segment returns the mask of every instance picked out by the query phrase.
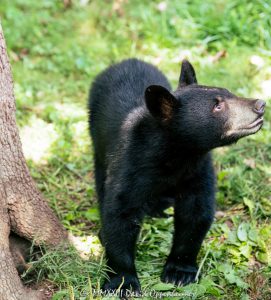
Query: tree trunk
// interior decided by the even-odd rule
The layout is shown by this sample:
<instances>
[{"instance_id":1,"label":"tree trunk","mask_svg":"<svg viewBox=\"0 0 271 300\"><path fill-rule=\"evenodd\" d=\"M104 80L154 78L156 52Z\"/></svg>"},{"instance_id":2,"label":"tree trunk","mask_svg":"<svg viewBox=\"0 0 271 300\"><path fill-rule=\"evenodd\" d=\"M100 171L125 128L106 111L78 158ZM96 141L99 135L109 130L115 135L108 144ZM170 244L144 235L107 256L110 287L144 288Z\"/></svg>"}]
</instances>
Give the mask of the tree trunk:
<instances>
[{"instance_id":1,"label":"tree trunk","mask_svg":"<svg viewBox=\"0 0 271 300\"><path fill-rule=\"evenodd\" d=\"M11 251L14 247L10 245L10 233L13 232L22 237L37 244L56 245L65 239L67 235L64 229L36 187L27 167L23 154L15 117L15 101L13 91L13 85L10 66L7 54L6 46L2 29L0 23L0 300L20 300L41 299L42 297L35 291L31 291L24 288L17 273L13 257Z\"/></svg>"}]
</instances>

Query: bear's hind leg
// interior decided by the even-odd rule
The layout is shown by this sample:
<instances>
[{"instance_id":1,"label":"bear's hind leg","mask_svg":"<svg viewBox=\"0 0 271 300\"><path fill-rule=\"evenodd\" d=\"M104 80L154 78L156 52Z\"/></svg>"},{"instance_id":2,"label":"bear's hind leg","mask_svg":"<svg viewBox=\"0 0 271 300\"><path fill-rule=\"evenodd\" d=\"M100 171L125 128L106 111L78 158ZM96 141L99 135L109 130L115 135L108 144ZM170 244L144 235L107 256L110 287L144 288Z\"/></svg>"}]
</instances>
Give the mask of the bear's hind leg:
<instances>
[{"instance_id":1,"label":"bear's hind leg","mask_svg":"<svg viewBox=\"0 0 271 300\"><path fill-rule=\"evenodd\" d=\"M106 176L106 171L105 166L102 164L96 156L95 158L94 164L95 166L94 170L95 174L95 181L97 194L100 205L103 201L104 195L104 187Z\"/></svg>"},{"instance_id":2,"label":"bear's hind leg","mask_svg":"<svg viewBox=\"0 0 271 300\"><path fill-rule=\"evenodd\" d=\"M170 197L161 197L160 199L156 199L150 204L148 209L148 213L147 213L150 217L163 218L169 217L169 214L165 213L164 211L168 208L174 205L175 199L176 198Z\"/></svg>"}]
</instances>

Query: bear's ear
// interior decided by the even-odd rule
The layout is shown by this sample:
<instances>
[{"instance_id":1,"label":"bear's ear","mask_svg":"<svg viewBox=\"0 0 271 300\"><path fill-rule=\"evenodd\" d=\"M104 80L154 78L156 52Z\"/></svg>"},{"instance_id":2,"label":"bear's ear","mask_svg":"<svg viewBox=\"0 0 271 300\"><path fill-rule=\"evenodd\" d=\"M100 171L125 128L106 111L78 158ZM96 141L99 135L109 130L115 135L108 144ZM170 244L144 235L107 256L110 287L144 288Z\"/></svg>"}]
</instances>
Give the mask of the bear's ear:
<instances>
[{"instance_id":1,"label":"bear's ear","mask_svg":"<svg viewBox=\"0 0 271 300\"><path fill-rule=\"evenodd\" d=\"M168 121L172 118L174 110L177 106L177 99L165 88L161 86L157 85L150 85L145 91L145 97L146 105L151 114L157 119L161 121Z\"/></svg>"},{"instance_id":2,"label":"bear's ear","mask_svg":"<svg viewBox=\"0 0 271 300\"><path fill-rule=\"evenodd\" d=\"M197 84L197 81L195 71L193 67L188 60L183 60L182 62L180 78L179 79L179 83L178 87L180 88L191 84Z\"/></svg>"}]
</instances>

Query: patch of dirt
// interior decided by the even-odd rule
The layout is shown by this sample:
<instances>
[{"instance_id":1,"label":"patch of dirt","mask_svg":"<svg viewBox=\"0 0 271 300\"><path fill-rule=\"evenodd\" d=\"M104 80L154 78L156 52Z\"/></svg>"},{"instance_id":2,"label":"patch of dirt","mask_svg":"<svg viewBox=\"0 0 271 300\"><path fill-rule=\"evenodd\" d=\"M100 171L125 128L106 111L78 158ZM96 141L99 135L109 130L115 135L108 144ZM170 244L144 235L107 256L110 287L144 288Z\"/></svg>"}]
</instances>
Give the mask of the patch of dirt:
<instances>
[{"instance_id":1,"label":"patch of dirt","mask_svg":"<svg viewBox=\"0 0 271 300\"><path fill-rule=\"evenodd\" d=\"M48 280L44 280L40 282L28 285L28 287L34 290L37 290L41 292L43 296L43 300L48 300L52 299L53 295L57 290L58 292L58 287L52 282Z\"/></svg>"},{"instance_id":2,"label":"patch of dirt","mask_svg":"<svg viewBox=\"0 0 271 300\"><path fill-rule=\"evenodd\" d=\"M254 269L254 270L247 278L247 282L249 286L249 299L254 300L270 300L271 298L271 287L269 282L268 284L268 279L261 275L258 269Z\"/></svg>"}]
</instances>

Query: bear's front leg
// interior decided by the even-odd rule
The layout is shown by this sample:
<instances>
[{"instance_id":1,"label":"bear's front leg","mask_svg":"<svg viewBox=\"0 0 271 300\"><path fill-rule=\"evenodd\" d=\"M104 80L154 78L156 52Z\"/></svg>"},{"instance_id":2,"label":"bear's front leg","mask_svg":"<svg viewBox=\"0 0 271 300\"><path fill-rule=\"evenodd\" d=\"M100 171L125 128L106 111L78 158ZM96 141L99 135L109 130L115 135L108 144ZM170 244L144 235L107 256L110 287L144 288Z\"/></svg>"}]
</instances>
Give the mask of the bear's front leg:
<instances>
[{"instance_id":1,"label":"bear's front leg","mask_svg":"<svg viewBox=\"0 0 271 300\"><path fill-rule=\"evenodd\" d=\"M119 297L125 297L129 290L132 290L135 294L139 294L141 289L137 275L134 261L135 257L135 248L137 237L139 233L142 218L139 211L135 208L125 208L124 205L121 209L118 205L108 205L102 212L102 220L101 239L106 251L107 264L112 271L107 271L108 278L103 286L103 290L112 292L119 290Z\"/></svg>"},{"instance_id":2,"label":"bear's front leg","mask_svg":"<svg viewBox=\"0 0 271 300\"><path fill-rule=\"evenodd\" d=\"M196 260L203 240L212 223L214 215L214 195L211 188L209 192L203 189L203 190L196 192L188 191L182 194L181 198L176 199L175 208L174 225L175 229L172 249L161 276L161 280L165 282L172 283L176 285L186 285L195 281L198 268Z\"/></svg>"}]
</instances>

